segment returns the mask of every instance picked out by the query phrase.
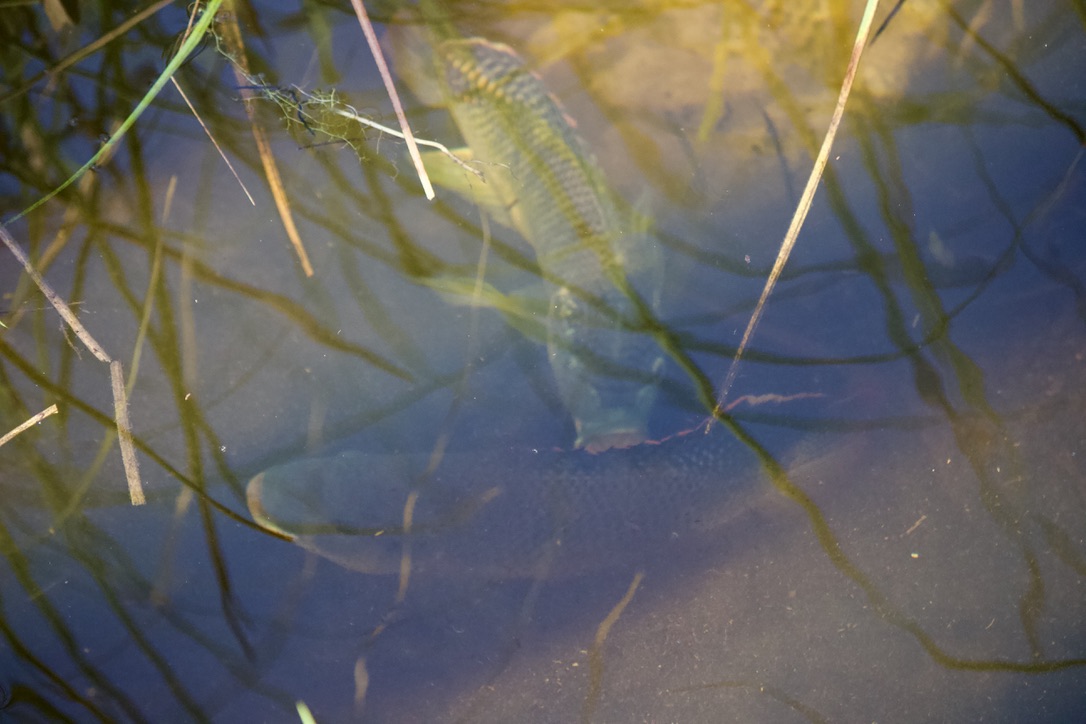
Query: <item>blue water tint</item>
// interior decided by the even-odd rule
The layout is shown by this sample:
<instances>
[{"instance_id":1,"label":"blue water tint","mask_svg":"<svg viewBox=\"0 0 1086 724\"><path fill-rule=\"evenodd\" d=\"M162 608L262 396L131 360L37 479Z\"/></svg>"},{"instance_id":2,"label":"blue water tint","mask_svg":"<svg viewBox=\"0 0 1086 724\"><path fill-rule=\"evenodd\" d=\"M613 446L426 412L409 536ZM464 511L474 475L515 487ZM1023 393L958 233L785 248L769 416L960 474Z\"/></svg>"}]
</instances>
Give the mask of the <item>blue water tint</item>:
<instances>
[{"instance_id":1,"label":"blue water tint","mask_svg":"<svg viewBox=\"0 0 1086 724\"><path fill-rule=\"evenodd\" d=\"M458 29L515 47L576 122L625 211L651 217L663 277L654 340L667 359L644 445L594 456L575 451L570 404L558 392L545 340L546 302L561 280L541 279L533 246L455 193L424 201L400 140L332 124L326 91L378 121L394 123L353 17L336 10L263 8L242 26L252 66L269 87L242 90L227 62L210 47L178 77L258 203L251 207L194 120L173 95L163 97L95 180L9 229L108 352L134 371L130 412L149 504L131 508L112 430L108 371L60 330L56 313L1 257L0 433L56 401L61 411L0 449L0 684L10 719L294 721L299 699L322 721L497 721L1072 720L1083 704L1086 639L1082 410L1086 404L1086 274L1082 28L1071 4L1054 0L959 18L964 9L907 2L869 51L812 210L709 435L704 426L782 240L836 95L860 8L835 1L822 16L771 0L747 4L636 8L636 12L440 3ZM126 40L143 51L111 66L105 55L3 106L0 201L10 211L80 162L136 94L142 67L183 28L174 15L157 18ZM314 274L303 273L267 184L241 95L254 99ZM485 282L512 308L468 307L433 291L433 279L473 282L488 234ZM404 92L416 134L457 146L456 125ZM67 46L27 9L23 27L57 58ZM97 15L75 30L84 45L123 20ZM413 17L370 6L377 21L411 22ZM38 69L0 58L12 80ZM311 93L311 105L277 107Z\"/></svg>"}]
</instances>

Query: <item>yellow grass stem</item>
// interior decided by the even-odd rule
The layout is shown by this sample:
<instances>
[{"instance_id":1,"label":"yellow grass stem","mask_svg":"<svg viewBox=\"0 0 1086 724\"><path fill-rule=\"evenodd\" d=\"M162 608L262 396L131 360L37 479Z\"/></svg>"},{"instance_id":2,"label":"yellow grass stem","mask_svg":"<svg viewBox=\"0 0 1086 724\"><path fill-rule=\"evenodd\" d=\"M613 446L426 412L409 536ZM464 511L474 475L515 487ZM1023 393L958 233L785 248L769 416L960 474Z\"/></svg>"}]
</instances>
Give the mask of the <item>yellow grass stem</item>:
<instances>
[{"instance_id":1,"label":"yellow grass stem","mask_svg":"<svg viewBox=\"0 0 1086 724\"><path fill-rule=\"evenodd\" d=\"M307 705L302 701L300 700L295 703L297 712L302 723L303 724L316 724L316 720Z\"/></svg>"},{"instance_id":2,"label":"yellow grass stem","mask_svg":"<svg viewBox=\"0 0 1086 724\"><path fill-rule=\"evenodd\" d=\"M312 277L314 272L307 253L295 223L279 171L266 134L262 126L258 123L251 103L247 100L244 105L250 122L250 126L267 181L284 229L302 266L303 272L307 277ZM232 66L239 85L245 85L246 80L250 75L243 39L235 18L231 17L220 25L233 60Z\"/></svg>"},{"instance_id":3,"label":"yellow grass stem","mask_svg":"<svg viewBox=\"0 0 1086 724\"><path fill-rule=\"evenodd\" d=\"M353 7L382 79L403 133L411 159L416 169L427 199L431 200L435 197L435 193L422 161L414 136L408 123L385 60L367 13L361 0L352 0Z\"/></svg>"},{"instance_id":4,"label":"yellow grass stem","mask_svg":"<svg viewBox=\"0 0 1086 724\"><path fill-rule=\"evenodd\" d=\"M0 446L2 446L21 433L37 424L44 419L58 412L57 404L54 404L33 416L0 438Z\"/></svg>"},{"instance_id":5,"label":"yellow grass stem","mask_svg":"<svg viewBox=\"0 0 1086 724\"><path fill-rule=\"evenodd\" d=\"M173 85L198 122L240 186L252 205L255 207L256 203L222 148L218 143L209 129L203 121L201 117L175 78L170 78Z\"/></svg>"},{"instance_id":6,"label":"yellow grass stem","mask_svg":"<svg viewBox=\"0 0 1086 724\"><path fill-rule=\"evenodd\" d=\"M132 434L128 416L128 406L124 383L123 368L120 360L113 360L110 365L116 424L118 433L118 440L129 489L130 499L133 505L143 505L146 501L139 476L138 463L135 453Z\"/></svg>"},{"instance_id":7,"label":"yellow grass stem","mask_svg":"<svg viewBox=\"0 0 1086 724\"><path fill-rule=\"evenodd\" d=\"M332 107L331 113L353 120L361 124L407 141L407 135L389 127L362 116L352 107L348 106L343 109ZM471 173L480 179L484 179L482 172L463 161L446 146L438 142L415 137L411 138L416 145L425 145L436 149L465 171ZM298 92L310 97L301 90L296 88Z\"/></svg>"},{"instance_id":8,"label":"yellow grass stem","mask_svg":"<svg viewBox=\"0 0 1086 724\"><path fill-rule=\"evenodd\" d=\"M142 505L145 500L138 471L131 431L128 421L127 402L123 381L123 369L119 361L111 359L98 342L93 338L64 301L47 283L33 267L23 251L1 224L0 226L0 238L22 265L27 273L79 339L94 355L97 359L110 365L111 370L116 424L132 505Z\"/></svg>"},{"instance_id":9,"label":"yellow grass stem","mask_svg":"<svg viewBox=\"0 0 1086 724\"><path fill-rule=\"evenodd\" d=\"M74 314L68 305L38 273L20 247L9 234L4 226L0 224L0 238L20 263L28 275L62 318L69 326L79 339L96 358L108 364L112 361L105 351L86 329Z\"/></svg>"},{"instance_id":10,"label":"yellow grass stem","mask_svg":"<svg viewBox=\"0 0 1086 724\"><path fill-rule=\"evenodd\" d=\"M707 427L723 412L727 395L736 377L739 363L760 320L766 303L775 286L792 251L809 210L829 156L836 135L870 30L878 0L868 0L857 34L848 66L839 94L835 109L821 147L773 267L767 280L718 395L716 405Z\"/></svg>"}]
</instances>

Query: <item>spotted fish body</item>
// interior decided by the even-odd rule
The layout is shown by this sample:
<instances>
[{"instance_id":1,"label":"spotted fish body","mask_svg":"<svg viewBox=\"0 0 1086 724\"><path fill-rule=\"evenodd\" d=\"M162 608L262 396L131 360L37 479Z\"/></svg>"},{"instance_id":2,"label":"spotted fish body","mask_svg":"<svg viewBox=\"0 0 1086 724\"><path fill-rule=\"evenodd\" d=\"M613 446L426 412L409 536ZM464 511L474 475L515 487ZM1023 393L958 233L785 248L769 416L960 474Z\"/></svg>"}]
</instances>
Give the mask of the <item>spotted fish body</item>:
<instances>
[{"instance_id":1,"label":"spotted fish body","mask_svg":"<svg viewBox=\"0 0 1086 724\"><path fill-rule=\"evenodd\" d=\"M694 434L663 443L592 455L583 452L541 453L495 456L450 453L424 486L414 487L400 457L349 452L326 458L305 459L270 469L252 479L247 488L248 506L255 521L291 537L296 544L352 570L370 574L397 573L408 542L414 573L499 578L562 577L622 566L642 566L684 543L716 540L720 529L762 490L756 470L740 473L745 450L731 436ZM410 532L403 529L404 509L413 490L417 495Z\"/></svg>"},{"instance_id":2,"label":"spotted fish body","mask_svg":"<svg viewBox=\"0 0 1086 724\"><path fill-rule=\"evenodd\" d=\"M578 437L576 446L596 450L642 443L663 362L659 349L646 330L658 300L659 262L654 240L632 212L623 213L590 152L555 99L510 47L477 38L450 38L430 41L434 72L441 95L485 181L486 207L497 220L519 231L534 249L540 269L551 290L546 325L549 358L562 400L574 419Z\"/></svg>"}]
</instances>

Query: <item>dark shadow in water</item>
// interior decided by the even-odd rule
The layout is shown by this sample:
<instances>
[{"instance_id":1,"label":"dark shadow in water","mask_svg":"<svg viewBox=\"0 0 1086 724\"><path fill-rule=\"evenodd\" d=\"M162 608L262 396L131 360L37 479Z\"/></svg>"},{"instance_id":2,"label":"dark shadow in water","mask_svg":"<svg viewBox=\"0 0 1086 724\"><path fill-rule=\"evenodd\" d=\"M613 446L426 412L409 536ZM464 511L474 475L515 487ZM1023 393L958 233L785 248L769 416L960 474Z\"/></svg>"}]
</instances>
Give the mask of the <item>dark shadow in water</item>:
<instances>
[{"instance_id":1,"label":"dark shadow in water","mask_svg":"<svg viewBox=\"0 0 1086 724\"><path fill-rule=\"evenodd\" d=\"M669 360L648 430L663 443L586 458L571 451L574 426L548 366L545 288L576 284L539 261L526 241L480 219L478 208L447 193L427 206L395 140L370 131L332 144L308 124L286 132L262 85L238 89L221 57L206 50L177 77L259 201L249 208L181 102L164 93L111 160L10 230L83 320L133 372L133 422L151 504L127 508L104 369L72 345L33 286L0 260L0 433L55 401L61 413L1 448L0 705L20 720L282 719L304 699L322 720L561 720L703 719L936 719L1005 711L1055 720L1081 707L1085 641L1079 585L1086 569L1080 433L1083 382L1082 103L1071 68L1082 67L1080 6L1052 0L997 14L986 5L904 4L877 40L814 211L738 381L744 397L709 438L671 436L703 420L786 224L793 188L817 146L858 15L855 4L833 2L809 16L779 1L593 9L475 1L442 4L459 29L512 43L578 120L625 213L650 211L664 262L662 300L624 316L598 287L573 295L657 345ZM122 12L87 8L79 26L56 33L36 8L13 9L1 21L0 210L15 212L50 190L91 153L142 93L186 19L172 7L42 85L40 71L125 20ZM386 106L349 16L311 3L300 12L261 8L246 30L251 64L273 88L336 86L374 117ZM317 274L300 273L264 184L240 96L253 96ZM255 473L313 468L328 487L324 509L304 484L283 512L303 518L269 531L246 510L246 485ZM420 281L473 277L487 236L487 283L521 305L509 311L449 305ZM588 342L559 347L615 385L648 378ZM419 135L455 143L456 130L440 110L410 111ZM391 21L397 2L369 9Z\"/></svg>"}]
</instances>

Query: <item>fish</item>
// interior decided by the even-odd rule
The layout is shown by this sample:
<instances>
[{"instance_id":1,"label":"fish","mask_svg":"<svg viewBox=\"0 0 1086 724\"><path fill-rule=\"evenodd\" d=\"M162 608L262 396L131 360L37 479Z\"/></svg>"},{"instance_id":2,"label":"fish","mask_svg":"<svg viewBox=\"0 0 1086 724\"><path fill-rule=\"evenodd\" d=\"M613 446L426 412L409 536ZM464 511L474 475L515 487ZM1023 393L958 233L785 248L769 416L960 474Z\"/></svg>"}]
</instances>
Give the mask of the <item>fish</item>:
<instances>
[{"instance_id":1,"label":"fish","mask_svg":"<svg viewBox=\"0 0 1086 724\"><path fill-rule=\"evenodd\" d=\"M427 466L425 455L409 463L403 456L349 451L323 457L304 458L266 470L250 480L246 489L247 504L253 520L305 549L350 570L371 575L396 574L409 547L412 573L508 580L521 578L558 579L620 566L641 566L683 544L712 536L769 488L757 471L751 452L730 434L695 434L593 455L582 451L528 451L500 454L448 453L431 477L421 480L417 472ZM411 526L404 526L405 508L413 495Z\"/></svg>"},{"instance_id":2,"label":"fish","mask_svg":"<svg viewBox=\"0 0 1086 724\"><path fill-rule=\"evenodd\" d=\"M574 447L596 452L638 444L648 439L648 421L666 360L653 335L663 279L660 249L645 215L634 209L625 210L564 109L511 47L481 38L460 38L446 25L434 22L424 31L417 26L401 25L391 30L394 65L422 102L447 107L466 145L455 154L482 174L483 183L442 154L426 153L426 165L435 181L478 203L498 222L517 231L530 244L549 291L544 323L548 358L562 402L573 419L576 435Z\"/></svg>"}]
</instances>

